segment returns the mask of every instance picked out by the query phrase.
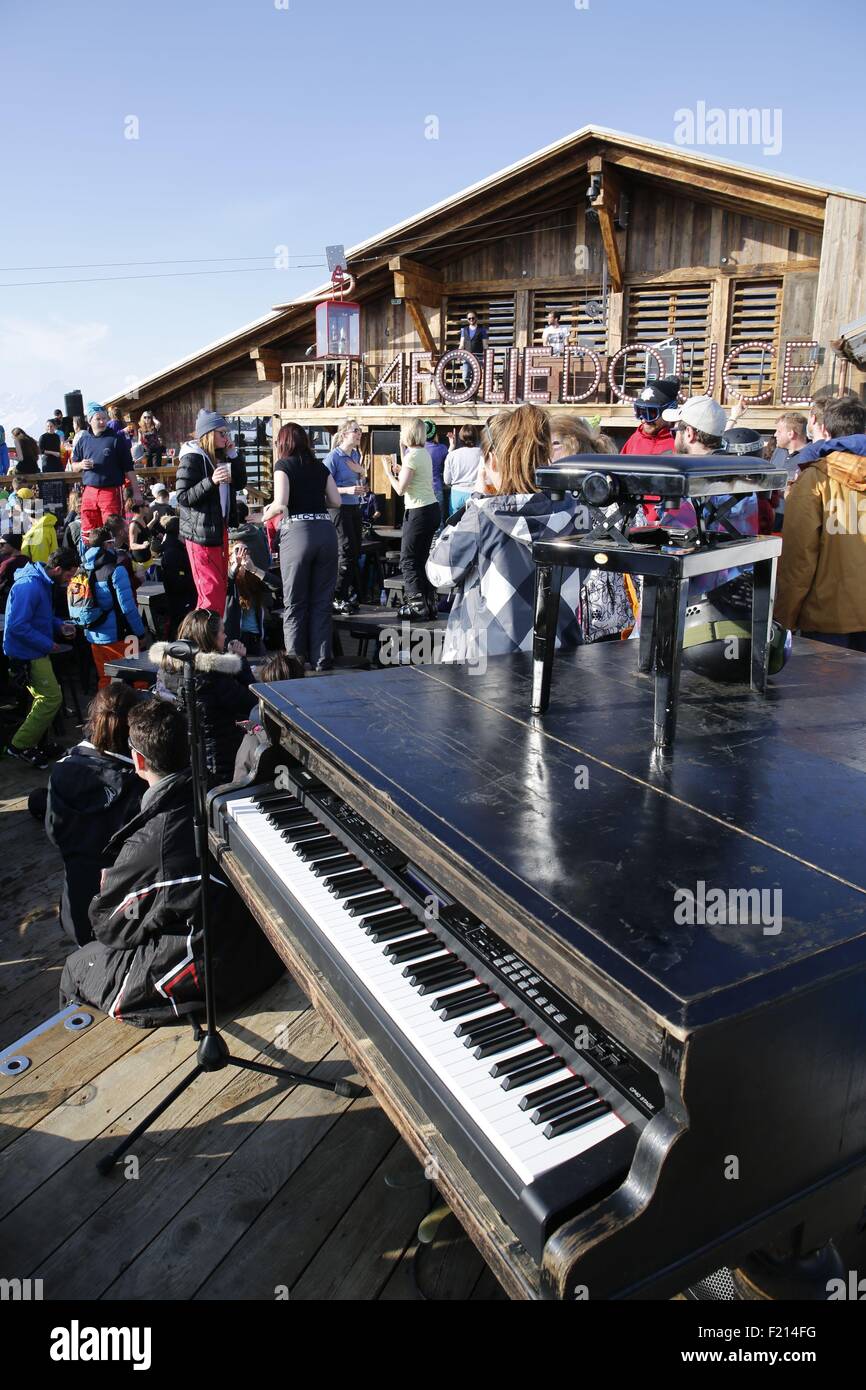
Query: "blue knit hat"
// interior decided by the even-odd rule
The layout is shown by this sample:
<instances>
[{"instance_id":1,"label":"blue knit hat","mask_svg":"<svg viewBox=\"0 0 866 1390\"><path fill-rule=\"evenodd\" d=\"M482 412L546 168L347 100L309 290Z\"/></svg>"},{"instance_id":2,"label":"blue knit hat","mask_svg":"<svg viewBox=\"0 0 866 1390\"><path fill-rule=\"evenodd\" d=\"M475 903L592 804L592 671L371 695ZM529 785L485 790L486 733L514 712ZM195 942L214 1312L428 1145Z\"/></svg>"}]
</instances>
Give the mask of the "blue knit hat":
<instances>
[{"instance_id":1,"label":"blue knit hat","mask_svg":"<svg viewBox=\"0 0 866 1390\"><path fill-rule=\"evenodd\" d=\"M103 405L96 402L88 402L86 409L86 416L88 420L95 414L99 412L107 413L106 409Z\"/></svg>"},{"instance_id":2,"label":"blue knit hat","mask_svg":"<svg viewBox=\"0 0 866 1390\"><path fill-rule=\"evenodd\" d=\"M217 412L201 409L198 413L195 424L194 432L196 440L201 440L203 436L215 430L224 430L230 433L230 426L224 417Z\"/></svg>"}]
</instances>

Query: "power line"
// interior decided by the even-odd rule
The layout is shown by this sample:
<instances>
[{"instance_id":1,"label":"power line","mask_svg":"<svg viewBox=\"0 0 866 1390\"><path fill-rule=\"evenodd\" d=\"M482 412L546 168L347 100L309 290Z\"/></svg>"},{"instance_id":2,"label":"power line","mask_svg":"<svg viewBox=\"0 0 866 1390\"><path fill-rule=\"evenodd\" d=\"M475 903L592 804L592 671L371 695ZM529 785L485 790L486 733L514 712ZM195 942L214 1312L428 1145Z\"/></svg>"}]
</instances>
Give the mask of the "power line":
<instances>
[{"instance_id":1,"label":"power line","mask_svg":"<svg viewBox=\"0 0 866 1390\"><path fill-rule=\"evenodd\" d=\"M18 282L0 282L0 288L17 288L22 287L79 284L110 283L150 279L176 278L193 276L250 273L278 273L275 266L233 267L221 270L188 271L126 276L100 277L82 277L67 279ZM324 264L320 262L310 265L301 265L290 268L302 270L322 268Z\"/></svg>"},{"instance_id":2,"label":"power line","mask_svg":"<svg viewBox=\"0 0 866 1390\"><path fill-rule=\"evenodd\" d=\"M15 282L0 282L0 288L36 287L56 285L108 283L148 279L263 272L277 269L274 265L237 267L214 270L168 272L157 274L103 277L87 277ZM515 231L492 237L480 235L454 241L437 243L429 249L437 252L467 246L534 235L540 230L549 231L570 229L569 223L540 229L535 227L522 231ZM258 260L266 257L227 257L223 258L208 258L172 261L95 263L94 266L118 267L140 265L194 264L225 259ZM477 231L482 232L484 227L521 220L529 216L544 218L571 209L564 207L539 213L535 211L510 218L496 219L478 226ZM380 260L398 246L410 242L418 243L418 234L392 243L391 249L379 251L375 256L352 258L352 266ZM325 263L317 261L288 267L294 270L325 269ZM87 264L65 268L88 268ZM12 273L8 267L5 271L0 268L0 273ZM43 267L49 269L63 267Z\"/></svg>"},{"instance_id":3,"label":"power line","mask_svg":"<svg viewBox=\"0 0 866 1390\"><path fill-rule=\"evenodd\" d=\"M153 260L82 263L71 263L10 267L0 267L0 273L28 273L36 271L49 271L70 269L111 268L131 268L139 266L198 265L214 264L227 261L244 261L273 260L274 252L257 256L228 255L208 258L169 258ZM490 219L477 225L477 230L532 217L550 215L569 210L568 205L560 208L549 209L540 215L536 210L506 218ZM289 259L300 260L315 257L318 253L289 253ZM308 265L300 265L295 268L322 268L323 262L315 261ZM408 241L417 241L417 235L393 242L395 246ZM363 261L373 260L379 257L358 258ZM457 245L466 243L450 243Z\"/></svg>"}]
</instances>

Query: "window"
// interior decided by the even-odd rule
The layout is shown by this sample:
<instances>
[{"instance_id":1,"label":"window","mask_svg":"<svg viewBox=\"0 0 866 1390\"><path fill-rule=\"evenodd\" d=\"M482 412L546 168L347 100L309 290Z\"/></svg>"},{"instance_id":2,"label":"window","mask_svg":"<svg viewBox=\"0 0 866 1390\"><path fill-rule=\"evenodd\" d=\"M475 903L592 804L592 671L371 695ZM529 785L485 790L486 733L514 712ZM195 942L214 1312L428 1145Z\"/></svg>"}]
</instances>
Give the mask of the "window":
<instances>
[{"instance_id":1,"label":"window","mask_svg":"<svg viewBox=\"0 0 866 1390\"><path fill-rule=\"evenodd\" d=\"M604 321L601 288L596 286L585 286L578 289L559 289L535 291L533 298L532 329L532 345L541 345L543 330L546 325L548 312L555 311L560 314L561 325L579 340L579 344L602 354L606 349L606 325Z\"/></svg>"},{"instance_id":2,"label":"window","mask_svg":"<svg viewBox=\"0 0 866 1390\"><path fill-rule=\"evenodd\" d=\"M666 366L666 375L680 374L685 395L700 394L705 390L711 325L713 287L710 282L694 285L631 287L628 292L626 342L644 344L659 349ZM626 392L634 396L647 379L660 375L654 358L629 353L617 371L618 384L622 387L624 374ZM678 373L673 369L677 355L681 364Z\"/></svg>"},{"instance_id":3,"label":"window","mask_svg":"<svg viewBox=\"0 0 866 1390\"><path fill-rule=\"evenodd\" d=\"M754 341L772 344L772 352L767 348L756 348L741 352L735 360L729 373L735 394L744 393L748 395L760 394L769 390L775 392L780 342L782 280L737 280L732 284L728 331L723 360L739 345Z\"/></svg>"},{"instance_id":4,"label":"window","mask_svg":"<svg viewBox=\"0 0 866 1390\"><path fill-rule=\"evenodd\" d=\"M445 351L458 348L461 329L465 323L467 311L477 312L479 324L488 330L487 346L496 349L495 368L495 379L501 388L501 378L504 372L505 354L504 349L514 345L514 330L515 312L513 295L468 294L448 296L445 329ZM462 374L452 366L446 370L446 383L451 390L463 390Z\"/></svg>"}]
</instances>

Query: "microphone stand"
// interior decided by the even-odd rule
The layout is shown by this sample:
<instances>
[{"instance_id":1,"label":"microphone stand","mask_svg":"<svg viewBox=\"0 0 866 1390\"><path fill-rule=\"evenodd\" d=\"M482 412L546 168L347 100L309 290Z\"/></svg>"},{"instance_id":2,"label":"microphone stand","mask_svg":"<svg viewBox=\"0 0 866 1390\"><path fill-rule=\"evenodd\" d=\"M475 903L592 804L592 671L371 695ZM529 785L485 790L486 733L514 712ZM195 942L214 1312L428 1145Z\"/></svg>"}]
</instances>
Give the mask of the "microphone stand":
<instances>
[{"instance_id":1,"label":"microphone stand","mask_svg":"<svg viewBox=\"0 0 866 1390\"><path fill-rule=\"evenodd\" d=\"M195 658L198 649L189 642L175 642L168 647L168 654L184 663L183 699L190 741L193 797L193 827L201 877L200 898L204 967L205 1030L202 1035L196 1023L197 1050L196 1063L191 1072L117 1145L96 1163L97 1170L103 1175L108 1174L120 1158L193 1083L202 1073L218 1071L230 1066L271 1076L288 1085L304 1085L330 1091L345 1098L357 1098L367 1093L364 1088L345 1080L328 1081L275 1066L233 1056L217 1028L210 914L210 856L208 844L206 803L207 787L206 757L195 689Z\"/></svg>"}]
</instances>

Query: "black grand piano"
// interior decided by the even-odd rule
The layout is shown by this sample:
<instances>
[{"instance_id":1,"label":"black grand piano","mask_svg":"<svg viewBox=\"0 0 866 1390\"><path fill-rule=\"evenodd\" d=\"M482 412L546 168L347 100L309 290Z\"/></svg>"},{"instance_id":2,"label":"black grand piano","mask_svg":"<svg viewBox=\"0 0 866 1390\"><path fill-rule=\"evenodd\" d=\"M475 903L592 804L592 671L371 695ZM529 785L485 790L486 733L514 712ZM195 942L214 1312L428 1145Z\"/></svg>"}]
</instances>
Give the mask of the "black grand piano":
<instances>
[{"instance_id":1,"label":"black grand piano","mask_svg":"<svg viewBox=\"0 0 866 1390\"><path fill-rule=\"evenodd\" d=\"M667 1298L725 1267L770 1296L802 1292L856 1242L866 1187L866 741L861 713L866 695L866 660L855 654L803 641L766 698L684 672L678 744L671 759L651 757L652 694L635 680L636 644L602 645L567 656L543 725L527 714L532 677L530 655L491 660L485 673L459 666L413 667L256 687L271 738L252 781L210 795L212 850L312 1000L337 1032L378 1099L420 1159L435 1162L437 1184L511 1297Z\"/></svg>"}]
</instances>

